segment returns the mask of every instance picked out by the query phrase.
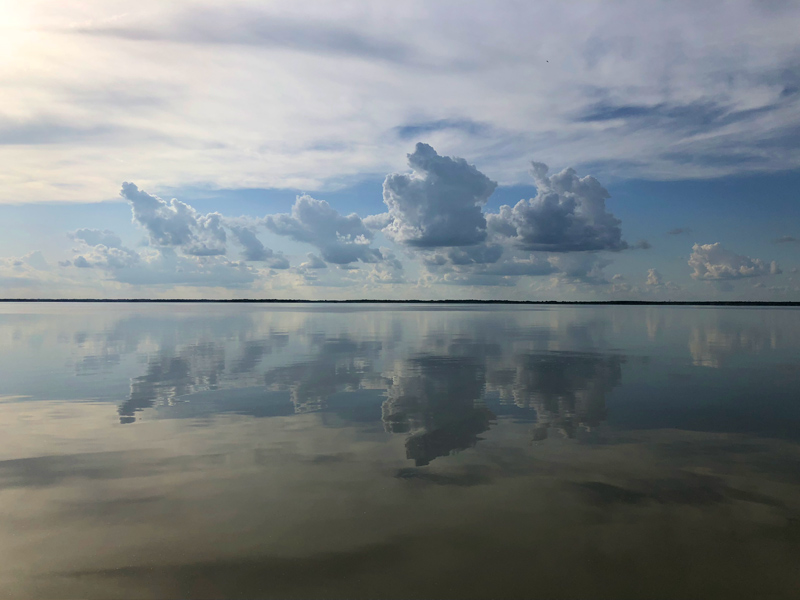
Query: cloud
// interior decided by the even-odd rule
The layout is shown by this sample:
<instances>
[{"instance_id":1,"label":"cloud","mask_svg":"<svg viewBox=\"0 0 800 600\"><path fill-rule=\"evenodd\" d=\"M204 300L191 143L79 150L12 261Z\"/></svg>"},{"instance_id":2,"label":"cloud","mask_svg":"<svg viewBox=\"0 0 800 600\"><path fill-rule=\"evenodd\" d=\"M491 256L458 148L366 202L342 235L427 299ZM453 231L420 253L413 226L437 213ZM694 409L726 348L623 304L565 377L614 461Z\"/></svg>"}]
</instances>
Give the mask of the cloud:
<instances>
[{"instance_id":1,"label":"cloud","mask_svg":"<svg viewBox=\"0 0 800 600\"><path fill-rule=\"evenodd\" d=\"M776 243L796 243L800 242L800 238L797 238L793 236L787 235L778 238L773 241Z\"/></svg>"},{"instance_id":2,"label":"cloud","mask_svg":"<svg viewBox=\"0 0 800 600\"><path fill-rule=\"evenodd\" d=\"M117 281L136 286L150 285L206 287L241 288L249 286L256 278L256 272L243 263L230 261L220 256L201 257L181 256L167 250L144 257L135 264L127 268L120 268L113 271L113 278Z\"/></svg>"},{"instance_id":3,"label":"cloud","mask_svg":"<svg viewBox=\"0 0 800 600\"><path fill-rule=\"evenodd\" d=\"M300 264L300 268L307 269L323 269L327 268L327 264L319 257L312 253L307 253L308 261L304 262Z\"/></svg>"},{"instance_id":4,"label":"cloud","mask_svg":"<svg viewBox=\"0 0 800 600\"><path fill-rule=\"evenodd\" d=\"M621 238L621 221L606 210L605 201L610 195L593 176L579 178L574 169L570 168L548 178L548 166L533 161L531 171L537 186L537 196L531 199L519 201L513 208L506 205L501 207L499 213L487 215L489 230L501 237L508 237L520 248L531 251L565 252L607 250L621 250L629 247Z\"/></svg>"},{"instance_id":5,"label":"cloud","mask_svg":"<svg viewBox=\"0 0 800 600\"><path fill-rule=\"evenodd\" d=\"M140 256L136 251L123 247L109 247L102 244L97 244L73 259L73 265L80 268L95 267L105 268L112 270L129 268L140 262Z\"/></svg>"},{"instance_id":6,"label":"cloud","mask_svg":"<svg viewBox=\"0 0 800 600\"><path fill-rule=\"evenodd\" d=\"M84 229L69 234L83 246L77 250L78 254L71 260L59 262L62 267L74 266L79 269L100 269L112 280L136 286L191 286L236 288L250 285L256 278L256 272L243 263L233 262L220 255L177 254L176 249L185 250L185 246L179 245L174 247L165 245L148 247L141 253L120 244L120 238L113 231ZM288 262L284 267L280 264L286 258L278 256L273 258L272 268L288 268ZM109 246L103 243L91 244L104 241L114 245ZM190 236L190 244L197 239Z\"/></svg>"},{"instance_id":7,"label":"cloud","mask_svg":"<svg viewBox=\"0 0 800 600\"><path fill-rule=\"evenodd\" d=\"M775 260L770 263L770 274L773 275L777 275L782 274L782 271Z\"/></svg>"},{"instance_id":8,"label":"cloud","mask_svg":"<svg viewBox=\"0 0 800 600\"><path fill-rule=\"evenodd\" d=\"M388 213L381 213L367 216L362 219L363 224L369 229L378 231L381 230L390 224L393 220L391 215Z\"/></svg>"},{"instance_id":9,"label":"cloud","mask_svg":"<svg viewBox=\"0 0 800 600\"><path fill-rule=\"evenodd\" d=\"M648 270L646 285L649 286L661 286L663 283L662 276L656 269L652 268Z\"/></svg>"},{"instance_id":10,"label":"cloud","mask_svg":"<svg viewBox=\"0 0 800 600\"><path fill-rule=\"evenodd\" d=\"M486 220L481 209L498 185L463 159L438 155L432 147L418 142L413 153L407 155L412 174L395 173L387 176L383 185L383 198L392 221L382 231L397 243L416 248L428 248L477 245L487 238Z\"/></svg>"},{"instance_id":11,"label":"cloud","mask_svg":"<svg viewBox=\"0 0 800 600\"><path fill-rule=\"evenodd\" d=\"M158 197L139 190L135 184L126 182L122 184L121 196L131 203L134 221L148 231L151 245L169 247L180 247L185 254L197 256L212 256L225 254L226 233L223 228L222 217L219 213L200 214L191 206L176 199L167 202Z\"/></svg>"},{"instance_id":12,"label":"cloud","mask_svg":"<svg viewBox=\"0 0 800 600\"><path fill-rule=\"evenodd\" d=\"M41 251L33 251L21 257L21 261L25 264L37 270L42 271L48 270L50 267Z\"/></svg>"},{"instance_id":13,"label":"cloud","mask_svg":"<svg viewBox=\"0 0 800 600\"><path fill-rule=\"evenodd\" d=\"M290 264L288 259L282 254L278 252L268 263L269 267L273 269L284 270L290 268Z\"/></svg>"},{"instance_id":14,"label":"cloud","mask_svg":"<svg viewBox=\"0 0 800 600\"><path fill-rule=\"evenodd\" d=\"M321 251L322 257L326 262L343 265L358 261L373 263L382 260L380 251L369 246L374 234L355 213L345 216L341 215L325 201L315 199L307 195L297 197L290 214L279 214L266 216L264 222L267 228L277 234L287 236L297 241L308 243L315 246Z\"/></svg>"},{"instance_id":15,"label":"cloud","mask_svg":"<svg viewBox=\"0 0 800 600\"><path fill-rule=\"evenodd\" d=\"M396 127L395 131L402 140L417 138L423 135L427 135L437 131L450 130L460 131L472 135L480 135L485 133L490 129L488 125L467 119L440 119L440 120L411 124Z\"/></svg>"},{"instance_id":16,"label":"cloud","mask_svg":"<svg viewBox=\"0 0 800 600\"><path fill-rule=\"evenodd\" d=\"M693 231L689 228L679 227L680 228L675 228L667 232L667 235L687 235Z\"/></svg>"},{"instance_id":17,"label":"cloud","mask_svg":"<svg viewBox=\"0 0 800 600\"><path fill-rule=\"evenodd\" d=\"M59 11L31 11L24 30L35 31L39 43L14 46L19 64L38 64L46 78L13 78L3 90L7 116L0 123L0 142L19 145L4 147L8 170L21 175L3 182L0 199L17 202L52 200L102 200L124 173L138 173L177 188L203 181L216 188L273 187L320 190L346 178L359 180L398 169L407 140L424 138L444 153L461 152L503 185L525 181L524 157L535 148L551 165L597 165L620 177L668 180L796 169L800 163L798 106L800 84L795 26L800 8L785 2L781 10L765 11L758 2L738 2L714 12L697 2L675 13L666 2L654 6L613 3L585 18L568 3L500 2L490 16L478 2L465 5L381 4L364 11L363 3L325 4L233 2L202 7L144 0L112 21L104 17L119 11L98 0L59 4ZM258 70L264 59L270 64L268 77L243 77L231 64ZM224 60L198 61L197 53L213 52ZM64 148L69 144L70 169L61 169ZM24 35L21 24L10 23L12 37ZM73 69L59 69L67 53Z\"/></svg>"},{"instance_id":18,"label":"cloud","mask_svg":"<svg viewBox=\"0 0 800 600\"><path fill-rule=\"evenodd\" d=\"M549 256L548 261L555 270L559 271L561 279L577 283L596 284L604 284L608 283L602 270L607 266L611 264L611 261L595 253L586 253L570 254L565 253Z\"/></svg>"},{"instance_id":19,"label":"cloud","mask_svg":"<svg viewBox=\"0 0 800 600\"><path fill-rule=\"evenodd\" d=\"M446 255L450 262L455 265L482 264L489 264L496 263L501 257L503 253L503 247L497 244L480 244L482 245L452 248L447 251Z\"/></svg>"},{"instance_id":20,"label":"cloud","mask_svg":"<svg viewBox=\"0 0 800 600\"><path fill-rule=\"evenodd\" d=\"M161 22L148 24L88 26L71 28L69 32L86 35L103 36L141 42L164 41L193 44L254 46L327 55L343 56L402 63L410 60L409 50L404 44L376 36L370 36L356 29L316 19L307 12L293 18L238 5L226 8L192 7L161 18Z\"/></svg>"},{"instance_id":21,"label":"cloud","mask_svg":"<svg viewBox=\"0 0 800 600\"><path fill-rule=\"evenodd\" d=\"M646 240L639 240L631 247L634 249L640 249L644 250L651 249L652 245Z\"/></svg>"},{"instance_id":22,"label":"cloud","mask_svg":"<svg viewBox=\"0 0 800 600\"><path fill-rule=\"evenodd\" d=\"M370 272L367 277L370 282L381 285L405 283L404 270L403 265L397 256L388 248L381 248L381 252L384 257L383 262L373 264Z\"/></svg>"},{"instance_id":23,"label":"cloud","mask_svg":"<svg viewBox=\"0 0 800 600\"><path fill-rule=\"evenodd\" d=\"M122 242L119 236L112 231L108 230L88 229L83 228L70 233L70 238L84 242L89 246L93 246L101 244L110 248L118 248L122 246Z\"/></svg>"},{"instance_id":24,"label":"cloud","mask_svg":"<svg viewBox=\"0 0 800 600\"><path fill-rule=\"evenodd\" d=\"M244 250L242 256L246 261L266 261L272 258L274 254L272 250L265 247L256 235L255 227L229 223L227 225L237 240Z\"/></svg>"},{"instance_id":25,"label":"cloud","mask_svg":"<svg viewBox=\"0 0 800 600\"><path fill-rule=\"evenodd\" d=\"M704 245L696 244L687 264L694 269L691 275L694 279L714 281L733 280L770 274L771 267L761 260L739 255L725 249L718 243Z\"/></svg>"}]
</instances>

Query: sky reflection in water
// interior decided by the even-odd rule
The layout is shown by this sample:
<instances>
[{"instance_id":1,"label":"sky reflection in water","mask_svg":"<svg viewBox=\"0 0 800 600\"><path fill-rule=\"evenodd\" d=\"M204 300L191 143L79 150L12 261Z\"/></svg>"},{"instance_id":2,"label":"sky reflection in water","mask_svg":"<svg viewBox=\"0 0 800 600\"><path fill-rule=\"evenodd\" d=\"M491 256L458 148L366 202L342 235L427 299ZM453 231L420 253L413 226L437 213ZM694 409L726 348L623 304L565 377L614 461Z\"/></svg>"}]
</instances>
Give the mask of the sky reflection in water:
<instances>
[{"instance_id":1,"label":"sky reflection in water","mask_svg":"<svg viewBox=\"0 0 800 600\"><path fill-rule=\"evenodd\" d=\"M792 597L800 585L800 401L800 311L789 309L622 307L346 306L4 305L0 314L0 506L0 593L5 597L748 597Z\"/></svg>"}]
</instances>

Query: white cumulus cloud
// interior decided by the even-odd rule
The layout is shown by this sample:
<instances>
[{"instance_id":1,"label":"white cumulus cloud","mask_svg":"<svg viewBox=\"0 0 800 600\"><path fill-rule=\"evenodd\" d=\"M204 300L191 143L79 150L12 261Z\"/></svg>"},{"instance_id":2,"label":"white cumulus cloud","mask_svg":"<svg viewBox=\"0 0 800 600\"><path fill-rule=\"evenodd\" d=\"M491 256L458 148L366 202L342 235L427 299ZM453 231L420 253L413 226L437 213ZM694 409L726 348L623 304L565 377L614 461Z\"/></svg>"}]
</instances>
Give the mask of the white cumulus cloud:
<instances>
[{"instance_id":1,"label":"white cumulus cloud","mask_svg":"<svg viewBox=\"0 0 800 600\"><path fill-rule=\"evenodd\" d=\"M722 247L720 243L706 244L695 244L688 262L689 266L693 268L691 275L694 279L713 281L731 280L766 275L771 272L771 267L760 259L739 255Z\"/></svg>"},{"instance_id":2,"label":"white cumulus cloud","mask_svg":"<svg viewBox=\"0 0 800 600\"><path fill-rule=\"evenodd\" d=\"M134 221L148 231L151 245L169 247L180 247L185 254L199 256L223 255L226 251L226 234L223 227L222 216L218 213L200 214L191 206L176 199L168 202L158 197L139 189L135 184L124 182L120 194L131 203Z\"/></svg>"},{"instance_id":3,"label":"white cumulus cloud","mask_svg":"<svg viewBox=\"0 0 800 600\"><path fill-rule=\"evenodd\" d=\"M355 213L345 216L340 214L325 201L315 199L307 195L297 197L290 214L279 214L266 216L264 222L267 228L277 234L287 236L297 241L308 243L317 247L320 251L324 260L335 264L344 265L358 261L373 263L382 260L380 251L369 246L374 234Z\"/></svg>"},{"instance_id":4,"label":"white cumulus cloud","mask_svg":"<svg viewBox=\"0 0 800 600\"><path fill-rule=\"evenodd\" d=\"M372 222L391 219L382 231L397 243L418 248L469 246L478 244L487 238L486 220L481 209L498 185L463 159L441 156L429 145L418 142L414 152L408 155L408 163L414 173L409 174L395 173L387 176L383 185L383 199L388 208L388 218L381 215L374 217Z\"/></svg>"},{"instance_id":5,"label":"white cumulus cloud","mask_svg":"<svg viewBox=\"0 0 800 600\"><path fill-rule=\"evenodd\" d=\"M537 196L528 200L520 200L513 208L506 205L501 207L499 213L487 215L489 229L500 237L509 237L518 247L532 251L567 252L574 251L619 250L629 247L621 238L621 221L606 210L605 201L610 195L593 176L579 177L574 169L570 168L548 177L548 166L534 161L531 170L537 187Z\"/></svg>"}]
</instances>

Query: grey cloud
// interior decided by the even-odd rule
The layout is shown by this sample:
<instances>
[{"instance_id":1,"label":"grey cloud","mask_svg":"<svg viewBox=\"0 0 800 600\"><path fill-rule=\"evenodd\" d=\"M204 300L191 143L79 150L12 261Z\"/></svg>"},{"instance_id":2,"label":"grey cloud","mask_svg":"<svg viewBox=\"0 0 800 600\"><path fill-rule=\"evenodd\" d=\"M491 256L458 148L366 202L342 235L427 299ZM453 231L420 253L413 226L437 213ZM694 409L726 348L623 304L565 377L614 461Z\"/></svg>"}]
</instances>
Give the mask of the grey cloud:
<instances>
[{"instance_id":1,"label":"grey cloud","mask_svg":"<svg viewBox=\"0 0 800 600\"><path fill-rule=\"evenodd\" d=\"M277 234L287 236L297 241L308 243L318 247L322 254L322 258L327 262L342 265L358 261L373 263L381 260L382 256L377 249L371 248L369 244L373 236L372 231L367 228L359 216L354 213L347 216L341 215L325 201L315 199L307 195L298 196L290 214L279 214L267 216L264 221L267 228Z\"/></svg>"},{"instance_id":2,"label":"grey cloud","mask_svg":"<svg viewBox=\"0 0 800 600\"><path fill-rule=\"evenodd\" d=\"M93 126L81 126L64 123L48 117L40 117L26 121L14 121L7 119L0 119L0 145L39 145L78 142L109 135L120 132L120 128L99 125Z\"/></svg>"},{"instance_id":3,"label":"grey cloud","mask_svg":"<svg viewBox=\"0 0 800 600\"><path fill-rule=\"evenodd\" d=\"M327 55L349 56L401 63L411 61L410 51L405 45L366 35L356 30L311 18L297 19L275 17L259 11L231 5L226 9L195 8L179 12L161 26L97 27L73 28L71 32L90 35L106 36L138 41L160 40L180 43L201 44L244 45L283 49Z\"/></svg>"},{"instance_id":4,"label":"grey cloud","mask_svg":"<svg viewBox=\"0 0 800 600\"><path fill-rule=\"evenodd\" d=\"M290 268L290 263L286 257L279 253L270 260L268 262L269 267L273 269L284 270Z\"/></svg>"},{"instance_id":5,"label":"grey cloud","mask_svg":"<svg viewBox=\"0 0 800 600\"><path fill-rule=\"evenodd\" d=\"M425 264L431 272L440 275L442 283L460 285L493 285L514 286L518 277L535 277L554 274L560 271L554 262L534 255L527 258L512 257L491 263L466 262L461 264L448 261L448 255L438 253L425 259Z\"/></svg>"},{"instance_id":6,"label":"grey cloud","mask_svg":"<svg viewBox=\"0 0 800 600\"><path fill-rule=\"evenodd\" d=\"M480 135L488 132L491 128L488 124L476 122L468 119L439 119L441 120L431 121L405 125L397 127L394 130L401 139L413 139L425 134L443 130L454 130L461 131L470 135Z\"/></svg>"},{"instance_id":7,"label":"grey cloud","mask_svg":"<svg viewBox=\"0 0 800 600\"><path fill-rule=\"evenodd\" d=\"M793 236L787 235L778 238L773 241L776 243L796 243L800 242L800 238L797 238Z\"/></svg>"},{"instance_id":8,"label":"grey cloud","mask_svg":"<svg viewBox=\"0 0 800 600\"><path fill-rule=\"evenodd\" d=\"M405 279L403 273L404 269L402 263L390 249L386 248L381 248L381 252L384 258L382 262L373 265L371 273L369 273L368 278L372 283L381 284L387 284L404 283Z\"/></svg>"},{"instance_id":9,"label":"grey cloud","mask_svg":"<svg viewBox=\"0 0 800 600\"><path fill-rule=\"evenodd\" d=\"M646 240L639 240L631 247L634 249L641 249L645 250L653 248L652 247L652 245Z\"/></svg>"},{"instance_id":10,"label":"grey cloud","mask_svg":"<svg viewBox=\"0 0 800 600\"><path fill-rule=\"evenodd\" d=\"M110 248L118 248L122 246L122 242L119 236L112 231L108 230L88 229L85 228L76 230L70 234L71 238L85 242L88 246L103 245Z\"/></svg>"},{"instance_id":11,"label":"grey cloud","mask_svg":"<svg viewBox=\"0 0 800 600\"><path fill-rule=\"evenodd\" d=\"M75 267L82 268L91 268L92 266L87 260L84 256L79 255L74 259L73 263Z\"/></svg>"},{"instance_id":12,"label":"grey cloud","mask_svg":"<svg viewBox=\"0 0 800 600\"><path fill-rule=\"evenodd\" d=\"M537 185L537 194L535 198L519 201L513 208L504 204L497 213L487 215L489 230L497 235L511 238L514 243L525 250L559 252L605 250L621 250L629 247L621 238L621 221L606 210L605 200L610 197L608 193L593 176L579 178L574 170L570 168L552 176L547 176L548 166L533 161L531 171Z\"/></svg>"},{"instance_id":13,"label":"grey cloud","mask_svg":"<svg viewBox=\"0 0 800 600\"><path fill-rule=\"evenodd\" d=\"M122 184L121 196L131 203L134 221L146 229L149 233L151 245L168 247L180 247L184 253L196 256L212 256L225 254L226 233L223 227L222 216L218 213L200 214L192 207L176 199L167 201L138 189L135 184L126 182Z\"/></svg>"},{"instance_id":14,"label":"grey cloud","mask_svg":"<svg viewBox=\"0 0 800 600\"><path fill-rule=\"evenodd\" d=\"M301 263L300 267L307 269L323 269L327 268L327 264L319 257L312 253L307 253L308 261Z\"/></svg>"},{"instance_id":15,"label":"grey cloud","mask_svg":"<svg viewBox=\"0 0 800 600\"><path fill-rule=\"evenodd\" d=\"M703 245L695 244L688 263L693 269L692 278L702 280L717 281L730 280L765 275L770 273L770 267L761 260L737 254L725 249L718 243ZM724 291L728 290L720 288Z\"/></svg>"},{"instance_id":16,"label":"grey cloud","mask_svg":"<svg viewBox=\"0 0 800 600\"><path fill-rule=\"evenodd\" d=\"M675 228L667 232L667 235L677 235L688 234L692 232L691 228L685 227L678 227L680 228Z\"/></svg>"},{"instance_id":17,"label":"grey cloud","mask_svg":"<svg viewBox=\"0 0 800 600\"><path fill-rule=\"evenodd\" d=\"M497 244L491 244L487 245L483 245L452 248L447 252L447 256L451 263L456 265L479 264L487 264L496 263L501 257L503 253L503 247Z\"/></svg>"},{"instance_id":18,"label":"grey cloud","mask_svg":"<svg viewBox=\"0 0 800 600\"><path fill-rule=\"evenodd\" d=\"M430 145L418 143L413 153L408 155L408 162L414 173L410 175L397 173L386 176L383 186L383 197L393 221L384 228L384 233L398 243L417 248L426 248L476 245L487 239L486 220L481 209L498 185L463 159L440 156Z\"/></svg>"},{"instance_id":19,"label":"grey cloud","mask_svg":"<svg viewBox=\"0 0 800 600\"><path fill-rule=\"evenodd\" d=\"M581 253L579 254L558 254L548 257L548 262L561 273L560 277L563 279L581 283L592 284L604 284L608 283L602 271L602 269L611 264L611 261L596 254L592 253Z\"/></svg>"},{"instance_id":20,"label":"grey cloud","mask_svg":"<svg viewBox=\"0 0 800 600\"><path fill-rule=\"evenodd\" d=\"M707 100L683 104L660 103L653 105L616 105L612 103L600 103L591 107L576 120L580 122L593 122L622 121L631 128L648 127L660 127L685 130L690 133L707 132L730 124L748 120L768 112L776 110L781 106L781 101L746 110L737 110L714 101Z\"/></svg>"},{"instance_id":21,"label":"grey cloud","mask_svg":"<svg viewBox=\"0 0 800 600\"><path fill-rule=\"evenodd\" d=\"M271 249L266 248L256 235L255 227L228 223L228 227L244 250L242 255L245 261L266 261L272 258L274 253Z\"/></svg>"}]
</instances>

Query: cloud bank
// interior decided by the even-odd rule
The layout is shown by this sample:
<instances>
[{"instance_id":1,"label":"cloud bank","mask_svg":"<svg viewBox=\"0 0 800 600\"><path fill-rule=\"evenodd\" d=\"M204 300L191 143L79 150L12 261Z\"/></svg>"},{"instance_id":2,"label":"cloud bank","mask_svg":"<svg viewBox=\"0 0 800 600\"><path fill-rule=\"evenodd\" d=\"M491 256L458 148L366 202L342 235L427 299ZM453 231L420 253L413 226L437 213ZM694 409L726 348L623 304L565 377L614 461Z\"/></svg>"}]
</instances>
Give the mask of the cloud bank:
<instances>
[{"instance_id":1,"label":"cloud bank","mask_svg":"<svg viewBox=\"0 0 800 600\"><path fill-rule=\"evenodd\" d=\"M693 270L690 276L694 279L712 281L733 280L771 274L776 274L779 270L775 261L770 265L759 259L736 254L722 247L720 243L704 244L706 245L695 244L688 263Z\"/></svg>"}]
</instances>

